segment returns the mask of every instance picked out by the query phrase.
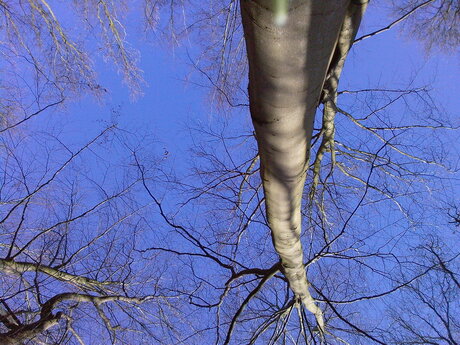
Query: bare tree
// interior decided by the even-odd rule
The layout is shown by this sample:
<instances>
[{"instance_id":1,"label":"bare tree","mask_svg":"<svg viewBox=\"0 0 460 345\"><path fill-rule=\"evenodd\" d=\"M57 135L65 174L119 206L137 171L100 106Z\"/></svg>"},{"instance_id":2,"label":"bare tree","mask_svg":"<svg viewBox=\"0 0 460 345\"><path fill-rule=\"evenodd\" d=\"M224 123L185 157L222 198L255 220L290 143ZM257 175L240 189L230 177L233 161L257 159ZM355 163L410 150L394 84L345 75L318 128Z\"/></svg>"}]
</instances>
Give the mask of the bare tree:
<instances>
[{"instance_id":1,"label":"bare tree","mask_svg":"<svg viewBox=\"0 0 460 345\"><path fill-rule=\"evenodd\" d=\"M423 42L428 51L438 48L448 52L456 52L460 44L460 5L458 1L452 0L434 0L429 1L407 0L403 1L393 2L394 10L397 16L419 6L424 7L406 19L403 23L403 30Z\"/></svg>"},{"instance_id":2,"label":"bare tree","mask_svg":"<svg viewBox=\"0 0 460 345\"><path fill-rule=\"evenodd\" d=\"M393 321L393 332L388 337L389 343L400 344L457 344L460 338L460 321L458 317L459 305L458 297L460 290L459 271L458 260L460 253L437 234L430 236L425 243L414 249L420 261L420 269L431 268L429 273L421 279L406 287L396 305L391 308L390 315ZM442 234L445 238L449 234Z\"/></svg>"},{"instance_id":3,"label":"bare tree","mask_svg":"<svg viewBox=\"0 0 460 345\"><path fill-rule=\"evenodd\" d=\"M213 143L209 150L198 149L198 155L206 162L195 171L204 184L196 188L185 204L193 203L197 199L211 200L212 210L205 224L181 228L195 234L195 244L205 237L207 245L198 249L203 254L187 253L213 263L230 276L223 287L213 279L193 273L199 287L190 298L197 307L215 310L216 323L214 327L216 343L281 343L286 342L325 343L386 343L389 328L381 326L371 309L395 297L403 289L427 274L431 268L415 273L413 262L400 242L407 244L409 237L415 244L422 240L411 232L429 218L420 199L426 190L442 188L443 174L456 169L443 161L442 155L421 145L415 148L403 139L419 131L422 138L430 132L453 129L446 119L442 118L426 87L409 87L405 89L380 88L336 91L344 59L355 34L360 12L349 11L346 17L349 27L342 26L344 36L338 36L343 48L336 50L321 97L310 103L313 111L320 102L324 104L322 128L313 134L313 157L308 206L303 212L308 222L304 225L308 231L301 240L307 250L307 258L298 265L299 271L305 267L314 279L306 284L311 286L311 301L316 300L324 309L323 313L311 303L308 309L316 315L316 324L295 297L289 294L283 268L272 253L268 256L266 244L272 242L268 233L248 232L258 224L271 225L269 211L266 219L260 209L267 201L256 176L260 172L259 157L253 147L250 155L239 159L230 153L230 146L238 146L238 155L242 153L240 140L251 141L252 133L230 135L231 140L218 131L211 131ZM251 76L258 81L260 88L253 92L252 114L270 109L280 114L256 126L256 138L262 161L265 149L280 157L279 161L267 163L272 169L288 165L292 160L282 154L292 152L282 146L289 141L279 140L278 148L275 128L282 127L283 104L293 105L295 96L288 92L284 95L280 90L291 90L287 81L278 89L275 82L291 75L293 80L302 79L302 72L288 73L297 60L290 61L288 57L306 57L302 54L289 54L290 40L277 37L289 37L289 20L286 27L277 28L271 8L252 2L241 2L249 28L246 33L249 47L249 60L254 59L254 72L249 76L251 96ZM210 81L224 101L232 107L247 106L230 92L232 85L238 85L225 62L240 61L237 55L231 55L232 48L240 55L239 42L232 34L238 33L238 26L232 19L238 4L232 2L222 9L224 21L218 23L225 29L224 44L213 50L218 63L196 68ZM357 41L376 35L401 22L430 2L409 9L386 27L361 37ZM399 118L390 112L397 102L407 102L407 111L412 117ZM399 215L396 230L378 218L393 218L381 212L381 208ZM296 153L308 148L308 143L301 141L291 147ZM353 99L352 111L345 110L337 100L339 94L346 104ZM287 206L280 194L276 194L273 203ZM340 131L334 127L336 114L342 118ZM260 134L257 128L264 126L274 131ZM223 291L217 298L209 291L217 288ZM214 148L216 142L222 142L222 150ZM358 139L345 134L359 132ZM149 248L173 252L171 248ZM290 179L278 178L280 185ZM220 72L212 76L212 66ZM283 63L269 63L272 52L274 61ZM287 45L278 50L280 41ZM293 49L303 49L292 42ZM230 80L230 87L225 87L225 80ZM298 259L302 254L298 249L295 255ZM305 75L313 72L305 67ZM321 337L322 323L326 330ZM299 111L299 119L306 115ZM299 273L300 281L307 282ZM301 23L294 18L292 24ZM300 191L304 183L298 183ZM182 256L186 252L175 252Z\"/></svg>"},{"instance_id":4,"label":"bare tree","mask_svg":"<svg viewBox=\"0 0 460 345\"><path fill-rule=\"evenodd\" d=\"M440 322L458 322L444 308L458 308L450 299L438 308L437 290L432 285L440 266L455 284L454 253L444 257L437 248L426 244L427 234L437 218L430 208L437 203L436 192L445 187L446 174L456 170L445 158L446 137L439 136L436 149L429 145L433 132L455 128L439 112L426 87L409 84L406 89L376 88L337 89L346 56L353 42L369 38L399 23L433 2L416 3L388 26L354 40L366 4L355 1L327 2L291 1L286 22L277 21L274 9L260 1L216 1L208 8L197 7L189 18L193 22L178 33L173 10L167 25L175 29L174 40L189 33L194 28L207 27L208 61L192 61L225 103L246 110L245 63L245 51L239 13L241 8L249 62L249 103L256 132L201 130L200 135L211 141L196 148L200 160L193 175L175 181L168 171L159 178L149 161L120 138L128 153L117 169L107 165L99 177L91 175L90 161L105 162L95 145L119 140L119 135L107 136L111 129L78 148L72 148L58 137L50 137L55 146L22 144L31 139L16 130L28 120L63 103L68 93L84 88L100 90L92 71L90 55L59 19L58 10L44 1L30 1L21 6L0 0L8 40L3 51L12 51L8 64L23 54L34 73L27 81L32 87L34 109L23 110L24 96L9 97L22 89L5 78L5 108L16 116L3 122L5 155L2 188L1 252L2 292L0 315L3 343L90 343L102 334L106 343L229 343L381 344L432 339L432 331L411 339L407 334L417 330L420 320L401 304L399 311L393 303L408 293L435 313L444 312L432 325L435 329ZM75 3L75 10L99 29L110 55L115 57L128 80L139 80L132 53L125 44L120 8L110 1ZM148 25L158 24L159 6L177 6L176 2L146 1L145 14ZM156 189L165 182L169 196L174 181L187 198L178 205ZM396 311L393 324L376 312L387 307ZM449 341L456 340L455 328L445 326L440 334ZM428 255L414 261L410 250L416 248ZM402 102L406 110L400 117L392 111ZM318 105L323 116L321 123L313 121ZM388 333L396 323L401 330L399 334ZM35 19L38 31L29 31ZM49 57L59 56L55 66ZM39 45L27 40L43 39ZM72 75L73 64L79 72Z\"/></svg>"},{"instance_id":5,"label":"bare tree","mask_svg":"<svg viewBox=\"0 0 460 345\"><path fill-rule=\"evenodd\" d=\"M136 198L141 181L136 169L128 167L134 152L140 155L132 136L111 125L79 147L65 139L51 129L47 132L32 131L32 136L23 131L7 130L2 137L0 248L0 343L5 344L91 344L95 342L124 344L149 343L161 335L162 342L168 337L161 332L168 322L168 310L181 293L161 288L162 268L138 251L139 243L143 243L153 222L148 216L149 205ZM118 161L109 159L108 150L113 154L118 149ZM154 316L163 310L162 320Z\"/></svg>"},{"instance_id":6,"label":"bare tree","mask_svg":"<svg viewBox=\"0 0 460 345\"><path fill-rule=\"evenodd\" d=\"M367 2L349 1L316 4L312 2L294 2L288 5L288 18L284 26L276 22L274 9L266 7L263 2L251 1L241 1L242 18L249 62L249 95L251 114L256 134L261 162L261 175L265 196L265 206L275 248L281 259L282 269L295 295L316 318L320 332L326 331L321 310L311 296L303 262L303 251L300 239L301 231L301 202L305 181L314 116L323 89L325 134L323 146L333 142L332 122L336 111L337 85L348 52L354 40Z\"/></svg>"},{"instance_id":7,"label":"bare tree","mask_svg":"<svg viewBox=\"0 0 460 345\"><path fill-rule=\"evenodd\" d=\"M417 255L433 231L444 237L447 222L439 208L453 168L444 164L446 157L436 155L435 146L442 152L443 141L433 142L433 137L447 138L451 127L433 103L427 102L431 96L424 87L404 90L339 90L339 100L353 109L353 114L339 108L335 140L336 159L334 163L329 155L324 155L317 188L313 196L308 190L304 194L302 244L306 250L304 263L310 278L311 294L323 311L326 331L323 342L327 344L388 344L395 340L394 324L390 322L390 311L396 307L414 329L418 328L416 320L411 320L410 313L419 302L412 298L414 305L404 304L407 291L416 286L434 284L439 264ZM187 251L150 247L149 252L166 251L179 257L189 256L192 267L211 266L212 272L192 270L186 271L198 287L190 296L190 302L203 312L214 311L215 322L212 328L199 328L218 344L247 344L322 343L315 320L290 291L275 251L270 249L271 238L268 223L263 210L265 200L259 173L259 158L253 133L242 134L238 126L223 120L220 127L214 122L212 128L198 127L194 136L202 139L195 148L197 158L194 176L178 177L177 184L187 197L174 214L173 226L180 226L181 230L193 235L192 248ZM312 155L319 153L322 129L318 127L313 133ZM315 160L311 159L306 183L311 185L315 176ZM192 211L201 216L190 224L186 219ZM408 106L406 112L395 111L402 105ZM456 256L454 247L447 260ZM412 144L418 142L416 151Z\"/></svg>"}]
</instances>

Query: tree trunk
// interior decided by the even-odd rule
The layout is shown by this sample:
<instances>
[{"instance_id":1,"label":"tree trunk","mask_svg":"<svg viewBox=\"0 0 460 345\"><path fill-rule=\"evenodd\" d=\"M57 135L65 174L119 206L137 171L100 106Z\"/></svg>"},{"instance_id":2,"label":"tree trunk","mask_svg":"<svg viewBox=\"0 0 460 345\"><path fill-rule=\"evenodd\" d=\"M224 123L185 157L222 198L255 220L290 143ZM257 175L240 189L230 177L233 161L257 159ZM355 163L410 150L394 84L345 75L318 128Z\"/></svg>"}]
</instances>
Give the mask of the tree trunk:
<instances>
[{"instance_id":1,"label":"tree trunk","mask_svg":"<svg viewBox=\"0 0 460 345\"><path fill-rule=\"evenodd\" d=\"M283 271L295 296L315 315L320 330L325 330L321 311L309 293L300 239L301 229L301 205L314 118L327 72L337 45L339 35L350 5L350 0L289 0L288 16L285 24L276 24L274 10L275 2L266 0L241 0L241 10L249 64L249 94L251 115L256 134L261 162L261 173L265 196L266 213L276 251L280 257Z\"/></svg>"}]
</instances>

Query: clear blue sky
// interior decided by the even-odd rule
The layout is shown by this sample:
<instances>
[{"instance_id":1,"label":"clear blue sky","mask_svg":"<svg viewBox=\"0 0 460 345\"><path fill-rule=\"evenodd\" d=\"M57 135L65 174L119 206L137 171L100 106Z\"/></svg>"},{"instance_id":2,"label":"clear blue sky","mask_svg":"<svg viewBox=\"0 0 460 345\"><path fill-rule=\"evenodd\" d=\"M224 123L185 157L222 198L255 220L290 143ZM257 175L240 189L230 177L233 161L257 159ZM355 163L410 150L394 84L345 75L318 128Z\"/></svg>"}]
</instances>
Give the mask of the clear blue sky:
<instances>
[{"instance_id":1,"label":"clear blue sky","mask_svg":"<svg viewBox=\"0 0 460 345\"><path fill-rule=\"evenodd\" d=\"M209 86L209 82L185 63L184 48L193 51L197 49L185 39L182 47L174 49L165 45L145 41L136 24L132 23L133 27L128 27L127 39L133 47L141 52L140 66L143 71L147 86L144 96L134 101L130 98L128 88L121 83L121 77L111 65L97 60L97 70L100 76L101 84L110 91L100 104L87 98L74 105L69 113L71 118L91 128L91 122L102 120L110 121L112 108L119 112L118 122L123 126L133 126L138 123L145 130L151 131L170 153L170 158L175 160L184 155L189 142L185 130L189 121L197 121L207 124L212 124L220 114L213 108L207 104L208 89L195 86L194 82ZM361 42L354 47L347 61L340 88L365 88L378 86L392 88L406 88L409 79L414 79L414 86L428 85L432 88L434 97L440 101L455 122L458 117L460 86L457 80L460 73L458 54L448 55L434 51L428 56L421 43L402 35L396 26L391 30ZM373 31L389 21L388 17L374 13L372 3L361 27L361 34ZM242 121L239 114L233 116L245 126L249 126L249 113L246 120Z\"/></svg>"},{"instance_id":2,"label":"clear blue sky","mask_svg":"<svg viewBox=\"0 0 460 345\"><path fill-rule=\"evenodd\" d=\"M130 93L111 64L107 64L100 60L95 61L101 85L108 90L106 96L99 101L86 97L69 104L67 114L61 120L70 142L82 144L99 132L102 127L115 119L120 127L143 136L152 135L156 143L148 148L155 155L166 158L163 164L174 169L181 175L189 174L190 149L192 142L187 126L196 122L212 128L221 124L221 119L228 120L233 131L240 128L244 134L252 130L248 111L222 114L215 106L208 103L209 89L198 87L195 83L209 85L208 81L186 64L185 50L196 51L194 44L186 40L181 42L182 47L176 49L168 48L166 44L147 42L139 32L138 23L130 22L127 27L127 41L141 53L140 67L143 71L147 85L144 96L134 101L130 99ZM389 31L361 42L350 53L339 89L364 89L372 87L381 87L397 89L406 88L409 80L413 79L413 86L429 86L433 91L433 95L445 109L455 125L459 125L460 93L460 68L458 53L450 56L434 51L428 56L420 43L401 35L397 27ZM361 34L376 30L391 20L375 11L372 4L361 28ZM454 166L459 166L459 135L452 131L450 136L442 138ZM370 214L371 219L377 219L382 215L388 217L375 225L384 227L391 223L393 215L387 210L380 210L380 214ZM399 105L392 109L398 117L398 125L405 125L406 107ZM178 197L172 195L166 195L169 202L165 205L172 208ZM191 213L182 216L193 223L199 215ZM459 185L452 182L452 195L460 193ZM344 101L346 109L354 109L354 103ZM338 136L353 136L355 133L338 133ZM204 138L194 137L195 143ZM33 121L42 121L43 116ZM166 189L162 194L168 194Z\"/></svg>"}]
</instances>

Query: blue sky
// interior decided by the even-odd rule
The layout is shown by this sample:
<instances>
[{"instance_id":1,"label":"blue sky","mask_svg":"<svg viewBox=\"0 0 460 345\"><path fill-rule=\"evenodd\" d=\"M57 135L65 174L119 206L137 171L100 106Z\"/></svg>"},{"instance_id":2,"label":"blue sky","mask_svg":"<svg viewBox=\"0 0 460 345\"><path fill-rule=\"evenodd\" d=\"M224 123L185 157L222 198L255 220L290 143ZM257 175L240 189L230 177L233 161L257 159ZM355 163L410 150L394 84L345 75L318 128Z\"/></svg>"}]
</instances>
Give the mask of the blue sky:
<instances>
[{"instance_id":1,"label":"blue sky","mask_svg":"<svg viewBox=\"0 0 460 345\"><path fill-rule=\"evenodd\" d=\"M197 54L197 48L192 41L184 39L179 47L173 47L167 43L148 40L139 31L138 23L129 23L127 29L127 41L141 53L140 65L147 85L142 96L136 100L131 100L129 89L121 82L121 78L112 65L96 59L97 70L102 85L108 89L107 95L99 103L88 97L69 107L68 118L87 134L98 131L99 121L113 121L114 109L117 115L116 120L120 127L144 135L151 135L155 142L149 149L156 155L167 157L163 164L173 169L179 177L190 175L192 156L190 152L191 144L210 139L199 135L191 139L189 128L199 124L213 129L221 128L222 121L228 123L231 133L247 133L252 130L248 110L221 113L215 104L209 104L210 88L196 86L196 84L210 86L208 80L190 66L186 52ZM449 55L434 50L428 54L421 43L401 33L398 26L390 30L358 43L349 55L339 88L349 90L376 88L405 89L409 87L419 87L428 86L433 97L456 126L460 125L458 116L460 85L456 80L460 74L460 66L457 53ZM382 9L371 5L360 29L359 36L381 28L392 20L382 14ZM454 131L444 132L439 140L444 144L452 167L458 167L459 145L458 134ZM415 119L407 113L408 109L403 103L397 103L388 115L399 125L405 125L413 122L424 123L423 112ZM394 221L397 227L402 218L391 208L379 210L378 214L373 215L376 224L386 227ZM176 197L167 190L161 193L170 203L170 211L174 212ZM450 199L459 187L454 180L439 188L454 188L445 193ZM358 109L352 100L342 97L345 110ZM416 147L435 140L424 136L422 141L413 142ZM338 137L352 137L359 134L346 132L346 125L345 132L338 132ZM184 218L195 222L196 213L183 213ZM412 201L406 200L411 210ZM414 207L413 212L423 212ZM339 114L338 121L344 121ZM222 149L215 148L223 154ZM352 113L358 117L360 113Z\"/></svg>"},{"instance_id":2,"label":"blue sky","mask_svg":"<svg viewBox=\"0 0 460 345\"><path fill-rule=\"evenodd\" d=\"M128 26L127 41L141 53L140 65L147 85L142 96L136 100L131 100L129 90L121 81L121 77L110 63L105 63L100 59L96 61L96 65L101 84L109 90L100 103L86 97L70 108L69 115L73 120L87 124L101 119L110 121L114 109L119 115L116 120L123 126L140 126L154 134L155 138L169 151L171 160L185 153L188 143L186 127L190 121L197 121L207 125L212 124L216 117L224 116L249 126L249 115L247 111L243 122L240 114L219 114L215 106L207 104L210 89L198 87L194 84L209 85L209 82L188 64L183 52L196 50L192 42L183 39L180 47L174 48L167 44L162 44L145 38L134 23ZM433 96L440 101L455 122L460 104L460 87L457 80L460 70L457 54L448 55L434 51L429 54L425 52L422 43L401 34L397 26L393 29L361 42L354 47L347 61L340 85L340 89L373 87L406 88L409 80L414 79L413 86L429 85L433 92ZM374 12L372 4L361 27L361 34L373 31L390 19Z\"/></svg>"},{"instance_id":3,"label":"blue sky","mask_svg":"<svg viewBox=\"0 0 460 345\"><path fill-rule=\"evenodd\" d=\"M127 25L127 41L140 52L140 64L146 84L144 95L135 100L130 97L130 91L112 64L96 57L94 61L101 85L109 91L99 100L86 96L68 103L64 115L60 110L48 118L45 114L31 121L31 127L50 126L62 126L65 140L75 145L84 143L99 132L107 124L115 121L120 128L128 130L139 138L148 137L148 144L144 149L159 160L166 170L173 169L180 178L190 174L192 156L189 150L193 143L203 141L218 152L225 154L220 142L212 142L204 135L190 136L189 126L193 127L196 123L218 130L228 123L228 132L235 134L252 132L248 110L223 111L214 104L209 103L209 88L197 86L197 84L208 86L210 82L188 64L187 51L194 55L199 50L193 41L184 39L179 47L172 47L167 43L145 38L131 15ZM454 125L459 125L460 91L460 66L457 54L448 55L434 51L427 55L422 44L400 34L396 28L359 43L349 55L339 89L355 90L373 87L399 89L408 87L409 80L413 80L412 86L420 87L427 85L432 89L432 95L446 111ZM357 218L353 223L356 229L385 228L395 229L380 236L380 241L399 242L393 238L402 222L394 206L370 211L363 207L360 216L368 215L365 219ZM185 207L180 219L200 226L209 221L212 225L230 224L233 219L218 219L219 213L210 212L205 220L199 212L207 209L206 203L189 209ZM449 163L454 167L459 167L459 141L457 132L452 131L441 138L425 137L414 143L414 147L438 140L446 145L445 152L449 153ZM379 28L390 20L371 5L361 28L361 35ZM172 189L159 189L159 197L166 197L168 212L174 212L183 195L176 195ZM262 240L242 260L248 259L258 264L259 253L270 245L267 233L257 235ZM399 125L406 125L405 119L415 120L407 113L412 104L405 106L398 104L391 109ZM343 125L337 136L353 141L354 132L348 133L349 125ZM460 191L455 179L444 183L452 188L445 193L450 197ZM351 98L343 97L343 106L350 111L360 109ZM413 206L412 200L408 196L407 207L417 215L423 211ZM116 161L118 151L104 151ZM415 225L428 228L436 223L437 219L430 223ZM231 153L238 152L239 146L230 144ZM369 99L371 105L376 104L381 100ZM345 124L345 119L338 114L338 121ZM245 149L255 147L253 141L251 145L241 146ZM251 154L244 151L241 157L247 157ZM170 233L166 232L158 235L167 237ZM417 120L423 121L423 112ZM96 167L97 159L91 160ZM197 265L207 265L205 261ZM171 236L169 244L174 243ZM165 225L159 219L158 224ZM151 223L152 229L157 223ZM374 307L383 307L377 303Z\"/></svg>"}]
</instances>

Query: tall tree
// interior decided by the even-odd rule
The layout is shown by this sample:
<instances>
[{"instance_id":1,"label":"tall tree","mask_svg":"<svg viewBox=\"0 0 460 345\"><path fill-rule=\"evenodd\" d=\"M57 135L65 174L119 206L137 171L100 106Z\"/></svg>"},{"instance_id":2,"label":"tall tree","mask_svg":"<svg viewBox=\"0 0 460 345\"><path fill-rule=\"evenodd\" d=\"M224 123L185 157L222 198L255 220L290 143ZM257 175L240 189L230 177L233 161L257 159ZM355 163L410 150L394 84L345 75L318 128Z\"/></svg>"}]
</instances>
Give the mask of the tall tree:
<instances>
[{"instance_id":1,"label":"tall tree","mask_svg":"<svg viewBox=\"0 0 460 345\"><path fill-rule=\"evenodd\" d=\"M316 318L319 329L325 331L322 313L310 293L303 260L303 249L300 241L301 229L301 206L315 112L323 94L324 109L326 122L332 123L335 112L338 80L347 54L357 32L367 1L289 1L286 23L277 22L276 2L242 0L241 8L249 65L249 96L251 115L255 130L261 162L261 174L265 195L266 215L271 229L274 246L281 259L282 270L296 296ZM327 128L326 142L333 141L332 129Z\"/></svg>"},{"instance_id":2,"label":"tall tree","mask_svg":"<svg viewBox=\"0 0 460 345\"><path fill-rule=\"evenodd\" d=\"M0 43L1 67L0 90L3 145L0 203L3 218L0 222L0 290L0 342L92 344L94 337L107 343L146 343L284 344L289 343L326 344L404 344L444 337L455 344L459 321L455 318L458 271L457 249L446 255L426 228L439 220L431 198L446 182L439 171L449 169L442 146L448 124L424 87L387 88L370 86L337 91L338 81L366 4L354 1L236 0L191 1L146 1L84 0L70 4L48 0L0 1L2 39ZM123 21L129 8L143 11L147 24L174 28L186 21L184 28L171 34L175 44L186 32L193 43L189 53L209 58L192 60L224 102L247 112L245 37L249 62L249 98L256 135L239 121L229 139L214 121L210 132L200 132L200 139L210 134L211 149L199 148L198 182L191 175L173 182L191 194L177 206L181 194L172 192L170 174L160 174L135 152L128 152L126 160L103 171L98 184L86 170L94 159L81 159L92 152L98 157L113 157L113 140L104 134L103 149L91 143L87 150L72 149L62 136L38 154L30 154L20 131L31 118L48 113L79 91L102 91L94 72L95 42L102 42L98 51L115 59L126 80L136 87L140 75L135 63L136 53L125 40L132 24ZM380 34L416 13L444 13L457 3L447 0L404 1L397 19L383 28L362 37L357 41ZM449 12L441 17L424 16L426 25L416 29L435 28L439 18L447 31L458 17ZM404 302L408 300L416 306L423 302L426 313L413 314ZM417 331L426 315L435 318L427 332ZM314 110L322 111L322 125L317 121L312 135ZM380 317L372 310L385 306L393 313ZM184 14L180 21L169 10L182 7ZM437 137L440 145L434 149L425 142ZM307 168L309 193L302 193ZM68 172L74 161L84 171ZM167 179L167 191L162 193L160 180ZM448 42L458 42L454 29ZM440 323L450 323L445 327L435 335ZM159 21L160 7L166 5L165 11ZM240 19L240 6L243 14L244 34ZM446 234L434 226L440 238ZM32 153L41 148L31 143ZM83 17L88 26L77 25ZM280 255L272 250L271 239ZM87 40L94 35L102 40Z\"/></svg>"}]
</instances>

